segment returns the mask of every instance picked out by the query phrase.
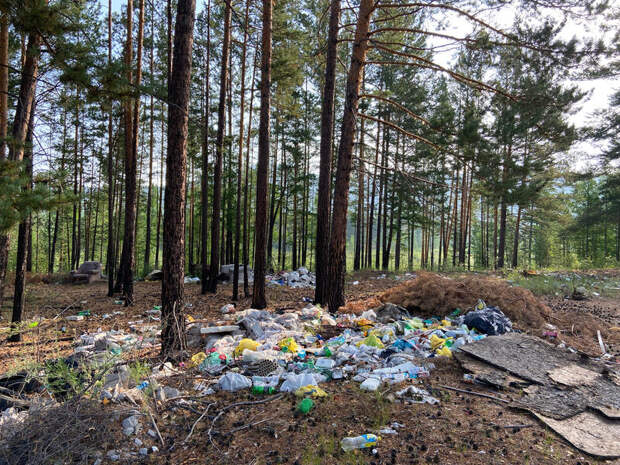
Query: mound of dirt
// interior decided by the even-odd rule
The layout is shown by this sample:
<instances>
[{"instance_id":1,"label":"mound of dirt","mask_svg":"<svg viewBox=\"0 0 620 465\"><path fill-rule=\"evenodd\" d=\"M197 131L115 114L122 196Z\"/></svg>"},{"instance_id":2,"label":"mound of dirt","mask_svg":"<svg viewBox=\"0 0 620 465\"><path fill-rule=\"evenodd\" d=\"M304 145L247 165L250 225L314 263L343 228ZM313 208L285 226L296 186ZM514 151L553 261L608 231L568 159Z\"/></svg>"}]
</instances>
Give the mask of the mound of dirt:
<instances>
[{"instance_id":1,"label":"mound of dirt","mask_svg":"<svg viewBox=\"0 0 620 465\"><path fill-rule=\"evenodd\" d=\"M471 308L481 299L491 306L498 306L511 320L517 327L526 328L539 328L547 322L551 311L547 306L540 302L536 298L529 290L519 287L514 287L499 279L486 277L473 276L457 279L446 278L433 273L419 272L416 279L408 281L385 292L377 297L384 303L393 303L404 307L415 315L423 317L444 316L458 308L464 310Z\"/></svg>"}]
</instances>

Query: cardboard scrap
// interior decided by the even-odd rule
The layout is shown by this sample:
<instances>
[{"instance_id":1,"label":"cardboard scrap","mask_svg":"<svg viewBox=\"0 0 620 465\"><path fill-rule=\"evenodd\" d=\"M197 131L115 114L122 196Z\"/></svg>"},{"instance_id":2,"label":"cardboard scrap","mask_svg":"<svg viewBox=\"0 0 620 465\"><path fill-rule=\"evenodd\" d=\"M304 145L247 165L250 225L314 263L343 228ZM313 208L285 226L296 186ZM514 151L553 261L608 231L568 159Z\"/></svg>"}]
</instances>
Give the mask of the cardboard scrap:
<instances>
[{"instance_id":1,"label":"cardboard scrap","mask_svg":"<svg viewBox=\"0 0 620 465\"><path fill-rule=\"evenodd\" d=\"M593 456L608 459L620 458L620 424L618 421L610 420L589 411L585 411L574 416L563 420L556 420L552 418L544 416L534 411L531 411L537 418L578 449Z\"/></svg>"}]
</instances>

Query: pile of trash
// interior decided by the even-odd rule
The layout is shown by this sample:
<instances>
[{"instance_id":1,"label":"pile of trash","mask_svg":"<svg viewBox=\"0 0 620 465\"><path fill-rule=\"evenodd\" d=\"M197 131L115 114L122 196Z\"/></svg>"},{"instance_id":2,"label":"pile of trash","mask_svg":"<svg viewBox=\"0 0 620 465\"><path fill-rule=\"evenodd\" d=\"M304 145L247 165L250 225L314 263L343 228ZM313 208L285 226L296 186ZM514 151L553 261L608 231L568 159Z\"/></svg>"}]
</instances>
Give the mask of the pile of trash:
<instances>
[{"instance_id":1,"label":"pile of trash","mask_svg":"<svg viewBox=\"0 0 620 465\"><path fill-rule=\"evenodd\" d=\"M289 392L302 396L311 391L313 396L321 396L324 391L317 386L330 380L351 379L359 383L362 390L376 391L382 384L393 384L428 376L434 367L433 357L449 357L463 345L485 338L487 334L501 334L511 330L511 322L498 308L487 307L481 300L473 311L463 317L458 310L444 318L426 318L412 317L406 309L392 304L387 304L359 315L342 314L335 318L310 304L300 311L276 313L253 309L225 314L224 325L214 326L190 325L188 340L190 346L202 348L191 357L191 365L214 377L219 376L215 388L227 391L246 389ZM398 392L396 396L413 402L438 403L426 391L406 389Z\"/></svg>"},{"instance_id":2,"label":"pile of trash","mask_svg":"<svg viewBox=\"0 0 620 465\"><path fill-rule=\"evenodd\" d=\"M446 314L457 308L465 309L473 307L479 299L498 307L509 317L512 323L524 328L541 328L548 320L551 310L537 299L530 290L517 286L512 286L504 280L481 276L469 276L462 278L452 279L434 273L424 272L418 272L416 279L405 282L386 291L378 297L381 302L389 302L400 305L420 316L430 316L437 313Z\"/></svg>"},{"instance_id":3,"label":"pile of trash","mask_svg":"<svg viewBox=\"0 0 620 465\"><path fill-rule=\"evenodd\" d=\"M276 274L267 276L266 281L268 286L287 286L293 288L314 288L316 284L316 276L305 267L301 267L294 271L285 272L283 271Z\"/></svg>"}]
</instances>

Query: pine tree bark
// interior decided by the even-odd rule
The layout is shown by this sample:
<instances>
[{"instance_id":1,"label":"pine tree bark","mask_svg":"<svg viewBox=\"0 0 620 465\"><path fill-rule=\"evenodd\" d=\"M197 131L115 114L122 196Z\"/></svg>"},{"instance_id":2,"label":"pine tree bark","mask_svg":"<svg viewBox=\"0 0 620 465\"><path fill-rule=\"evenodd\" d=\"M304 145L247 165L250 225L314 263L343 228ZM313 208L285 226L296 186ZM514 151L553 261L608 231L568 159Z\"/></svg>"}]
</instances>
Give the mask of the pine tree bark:
<instances>
[{"instance_id":1,"label":"pine tree bark","mask_svg":"<svg viewBox=\"0 0 620 465\"><path fill-rule=\"evenodd\" d=\"M28 233L30 229L31 216L27 215L20 223L18 229L18 240L16 258L16 265L12 314L11 323L12 334L8 338L8 342L17 342L21 340L21 333L19 330L19 324L22 320L25 300L25 294L27 255L30 237ZM26 172L29 177L23 189L27 191L31 189L32 177L32 171L27 167L32 165L32 147L34 127L34 94L31 103L31 108L28 119L27 132L23 146L21 158L26 162ZM32 53L30 46L31 42L29 40L28 53ZM33 87L33 94L35 90Z\"/></svg>"},{"instance_id":2,"label":"pine tree bark","mask_svg":"<svg viewBox=\"0 0 620 465\"><path fill-rule=\"evenodd\" d=\"M172 73L168 86L168 98L170 103L168 115L168 142L166 162L166 189L164 203L163 252L162 307L162 355L167 359L172 358L174 352L185 348L184 286L185 195L189 97L191 81L193 35L195 11L195 0L178 0L174 41L174 52Z\"/></svg>"},{"instance_id":3,"label":"pine tree bark","mask_svg":"<svg viewBox=\"0 0 620 465\"><path fill-rule=\"evenodd\" d=\"M143 272L145 276L150 270L151 242L152 195L153 164L154 142L154 98L151 92L150 99L149 137L149 169L146 208L146 213L145 248ZM151 11L151 41L149 53L149 68L152 81L154 74L154 42L155 38L154 27L154 8Z\"/></svg>"},{"instance_id":4,"label":"pine tree bark","mask_svg":"<svg viewBox=\"0 0 620 465\"><path fill-rule=\"evenodd\" d=\"M250 154L250 143L252 128L252 119L255 85L255 80L258 61L257 60L258 54L255 52L251 85L250 102L249 109L248 126L246 146L244 193L243 237L243 254L244 276L244 294L246 298L249 297L249 275L248 271L249 261L249 242L248 219L249 193L249 176Z\"/></svg>"},{"instance_id":5,"label":"pine tree bark","mask_svg":"<svg viewBox=\"0 0 620 465\"><path fill-rule=\"evenodd\" d=\"M21 162L24 157L27 133L34 104L34 100L38 71L41 37L37 32L29 34L27 50L24 56L24 61L22 69L19 91L10 140L8 144L8 156L9 160ZM0 306L2 302L2 290L6 277L6 270L8 263L9 236L5 235L0 241ZM21 309L16 315L15 306L19 299L23 299L23 295L18 295L17 288L14 293L14 308L12 324L18 323L21 319ZM12 340L19 340L19 334L17 334ZM24 253L26 245L24 241ZM26 235L27 230L23 230Z\"/></svg>"},{"instance_id":6,"label":"pine tree bark","mask_svg":"<svg viewBox=\"0 0 620 465\"><path fill-rule=\"evenodd\" d=\"M124 103L124 110L123 114L124 124L125 174L125 200L124 231L121 258L119 266L119 275L116 290L122 289L122 293L125 300L125 306L133 305L133 277L135 250L135 231L137 200L137 154L135 150L133 106L131 98L127 98ZM133 83L132 61L133 51L133 42L132 38L133 28L133 0L128 0L127 9L127 35L125 49L125 56L126 78L129 84Z\"/></svg>"},{"instance_id":7,"label":"pine tree bark","mask_svg":"<svg viewBox=\"0 0 620 465\"><path fill-rule=\"evenodd\" d=\"M266 251L267 203L267 185L270 144L270 99L272 44L272 16L273 0L263 0L262 19L261 60L260 109L258 143L257 185L256 190L255 241L255 269L253 287L252 308L262 309L267 305L265 293Z\"/></svg>"},{"instance_id":8,"label":"pine tree bark","mask_svg":"<svg viewBox=\"0 0 620 465\"><path fill-rule=\"evenodd\" d=\"M514 241L512 259L512 269L516 269L518 265L518 258L519 238L521 218L522 210L521 205L518 205L518 209L516 222L515 226Z\"/></svg>"},{"instance_id":9,"label":"pine tree bark","mask_svg":"<svg viewBox=\"0 0 620 465\"><path fill-rule=\"evenodd\" d=\"M0 162L6 158L7 148L8 112L8 61L9 57L8 53L9 37L9 18L7 13L2 12L0 18ZM0 233L0 308L2 308L3 298L3 293L8 263L8 256L10 241L10 236L6 233Z\"/></svg>"},{"instance_id":10,"label":"pine tree bark","mask_svg":"<svg viewBox=\"0 0 620 465\"><path fill-rule=\"evenodd\" d=\"M316 282L314 303L322 305L326 304L328 300L328 289L331 278L328 273L329 267L329 255L330 231L331 175L334 117L334 105L339 22L341 9L341 0L331 0L327 50L321 117L320 161L317 212L316 253L315 263L316 269Z\"/></svg>"},{"instance_id":11,"label":"pine tree bark","mask_svg":"<svg viewBox=\"0 0 620 465\"><path fill-rule=\"evenodd\" d=\"M208 237L208 174L209 152L209 127L210 105L210 87L209 83L210 71L210 56L211 44L210 35L211 29L210 25L211 11L211 1L208 0L206 8L207 20L207 35L206 58L205 85L205 108L203 133L202 165L201 180L201 293L204 294L208 291L208 276L209 272L208 261L208 251L207 247Z\"/></svg>"},{"instance_id":12,"label":"pine tree bark","mask_svg":"<svg viewBox=\"0 0 620 465\"><path fill-rule=\"evenodd\" d=\"M234 301L238 300L240 255L241 237L242 233L241 229L242 191L243 144L244 140L244 121L245 99L246 54L248 37L247 28L249 17L249 12L250 0L246 0L244 28L241 62L241 79L240 100L239 141L238 143L239 147L237 163L237 186L236 197L237 201L235 223L234 267L232 299Z\"/></svg>"},{"instance_id":13,"label":"pine tree bark","mask_svg":"<svg viewBox=\"0 0 620 465\"><path fill-rule=\"evenodd\" d=\"M220 261L220 227L222 195L222 170L224 151L224 143L226 107L226 93L228 85L231 33L231 6L228 0L225 5L224 20L224 33L222 50L218 112L218 124L216 138L216 156L213 179L214 186L213 191L213 207L211 237L211 256L208 286L207 291L215 293L217 290L217 277L219 273Z\"/></svg>"},{"instance_id":14,"label":"pine tree bark","mask_svg":"<svg viewBox=\"0 0 620 465\"><path fill-rule=\"evenodd\" d=\"M344 292L346 231L349 188L355 124L359 100L359 93L363 68L368 48L368 33L371 17L375 7L373 0L361 0L346 87L346 95L339 147L335 186L329 253L329 311L335 312L345 303Z\"/></svg>"}]
</instances>

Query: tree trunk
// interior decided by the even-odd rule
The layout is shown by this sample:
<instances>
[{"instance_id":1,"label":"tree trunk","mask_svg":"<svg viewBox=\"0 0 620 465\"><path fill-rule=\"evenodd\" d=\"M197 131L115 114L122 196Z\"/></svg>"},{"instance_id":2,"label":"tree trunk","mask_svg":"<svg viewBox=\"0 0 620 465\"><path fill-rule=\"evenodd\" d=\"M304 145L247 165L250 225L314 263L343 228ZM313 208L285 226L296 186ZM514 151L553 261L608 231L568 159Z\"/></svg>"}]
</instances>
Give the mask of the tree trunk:
<instances>
[{"instance_id":1,"label":"tree trunk","mask_svg":"<svg viewBox=\"0 0 620 465\"><path fill-rule=\"evenodd\" d=\"M346 231L349 187L354 136L362 72L368 47L368 33L371 16L375 8L374 0L361 0L346 87L346 95L339 147L335 186L329 253L329 310L334 313L345 303L344 292Z\"/></svg>"},{"instance_id":2,"label":"tree trunk","mask_svg":"<svg viewBox=\"0 0 620 465\"><path fill-rule=\"evenodd\" d=\"M37 33L31 33L28 38L28 46L22 71L18 98L15 113L8 153L8 160L21 162L24 157L28 128L31 124L31 115L33 109L39 58L39 47L41 43L41 36ZM0 242L0 306L2 302L2 290L6 276L6 272L9 243L9 236L5 235ZM20 295L16 286L14 294L14 301L12 325L18 324L21 320L21 310L23 306L23 287ZM21 265L18 257L17 271L25 267L26 236L22 238L23 256ZM26 220L20 226L19 235L26 235L27 229ZM11 336L11 340L18 341L20 337L19 333Z\"/></svg>"},{"instance_id":3,"label":"tree trunk","mask_svg":"<svg viewBox=\"0 0 620 465\"><path fill-rule=\"evenodd\" d=\"M372 188L370 198L370 207L368 223L367 243L366 252L366 267L372 268L372 249L373 227L376 187L377 171L379 156L381 125L377 122L376 143L375 149L374 170L372 180Z\"/></svg>"},{"instance_id":4,"label":"tree trunk","mask_svg":"<svg viewBox=\"0 0 620 465\"><path fill-rule=\"evenodd\" d=\"M166 185L164 212L163 247L162 312L162 355L166 358L171 358L174 351L185 349L184 285L184 255L186 158L188 127L189 96L191 83L192 51L195 8L195 0L178 0L174 41L174 54L172 74L168 86L168 100L170 104L168 115L168 135Z\"/></svg>"},{"instance_id":5,"label":"tree trunk","mask_svg":"<svg viewBox=\"0 0 620 465\"><path fill-rule=\"evenodd\" d=\"M339 20L341 8L341 0L331 0L324 87L321 114L320 160L317 213L316 254L315 264L316 268L316 282L314 303L322 305L326 304L328 300L328 289L331 278L328 273L330 233L329 227L330 220L332 148L333 142L334 108Z\"/></svg>"},{"instance_id":6,"label":"tree trunk","mask_svg":"<svg viewBox=\"0 0 620 465\"><path fill-rule=\"evenodd\" d=\"M209 83L210 69L210 51L211 47L210 34L211 1L207 0L207 35L206 58L205 87L205 102L204 129L202 159L201 188L201 293L204 294L208 291L208 273L209 275L207 244L208 240L208 174L209 152L209 126L210 104L210 87Z\"/></svg>"},{"instance_id":7,"label":"tree trunk","mask_svg":"<svg viewBox=\"0 0 620 465\"><path fill-rule=\"evenodd\" d=\"M6 158L7 148L8 108L8 63L9 57L8 53L9 37L9 19L8 14L3 12L0 18L0 162ZM3 298L3 293L8 263L8 256L10 241L10 237L6 231L5 233L0 233L0 309L2 308Z\"/></svg>"},{"instance_id":8,"label":"tree trunk","mask_svg":"<svg viewBox=\"0 0 620 465\"><path fill-rule=\"evenodd\" d=\"M16 264L13 305L11 323L11 329L13 332L8 339L9 342L17 342L21 340L21 334L19 330L19 324L22 320L25 300L26 269L27 253L29 246L29 233L31 217L28 215L19 223L18 234L18 239L16 259ZM23 189L27 191L31 189L32 177L32 172L29 170L28 165L32 166L32 148L34 125L34 94L31 103L31 110L29 113L27 134L23 146L26 146L22 153L22 157L26 162L26 172L30 176ZM30 44L33 43L29 41L29 46L28 50L31 54ZM36 91L33 87L33 93Z\"/></svg>"},{"instance_id":9,"label":"tree trunk","mask_svg":"<svg viewBox=\"0 0 620 465\"><path fill-rule=\"evenodd\" d=\"M151 242L152 193L153 165L154 139L154 98L151 93L150 100L149 138L149 170L147 194L146 209L145 248L143 272L145 276L150 270ZM149 53L149 67L151 79L151 85L154 78L154 42L155 38L154 25L154 7L151 11L151 41Z\"/></svg>"},{"instance_id":10,"label":"tree trunk","mask_svg":"<svg viewBox=\"0 0 620 465\"><path fill-rule=\"evenodd\" d=\"M514 238L514 242L512 258L512 269L516 269L518 265L518 254L519 238L520 226L522 210L521 205L518 205L517 219L516 220Z\"/></svg>"},{"instance_id":11,"label":"tree trunk","mask_svg":"<svg viewBox=\"0 0 620 465\"><path fill-rule=\"evenodd\" d=\"M132 98L127 98L124 103L124 120L125 178L125 201L124 232L118 282L115 289L119 291L121 287L126 306L133 305L133 280L135 237L135 231L137 200L137 159L134 147L134 124ZM129 83L133 83L132 60L133 43L132 39L133 23L132 19L133 9L133 0L128 0L127 11L127 35L125 53L126 79Z\"/></svg>"},{"instance_id":12,"label":"tree trunk","mask_svg":"<svg viewBox=\"0 0 620 465\"><path fill-rule=\"evenodd\" d=\"M211 237L211 258L207 291L215 293L217 289L217 277L219 273L220 247L220 229L222 186L222 168L224 152L224 143L226 99L226 93L228 85L229 71L229 62L231 35L231 7L230 2L226 2L224 17L224 33L222 50L218 112L218 125L216 137L216 157L213 180L214 184L213 195L213 207Z\"/></svg>"},{"instance_id":13,"label":"tree trunk","mask_svg":"<svg viewBox=\"0 0 620 465\"><path fill-rule=\"evenodd\" d=\"M248 227L249 183L250 181L249 176L250 154L251 149L250 145L252 126L252 118L257 64L257 59L258 55L255 51L253 70L251 84L251 91L249 111L246 147L245 169L244 192L244 203L243 207L244 211L243 220L243 254L244 276L244 294L246 298L249 296L249 275L248 271L249 261L249 234Z\"/></svg>"},{"instance_id":14,"label":"tree trunk","mask_svg":"<svg viewBox=\"0 0 620 465\"><path fill-rule=\"evenodd\" d=\"M247 28L249 17L249 12L250 0L246 0L244 36L242 48L241 65L241 80L240 99L239 146L237 165L237 190L236 194L237 204L236 208L235 229L234 260L234 270L232 300L234 301L238 300L239 277L241 232L242 188L243 145L244 135L244 120L245 90L246 56L248 35Z\"/></svg>"},{"instance_id":15,"label":"tree trunk","mask_svg":"<svg viewBox=\"0 0 620 465\"><path fill-rule=\"evenodd\" d=\"M265 294L266 252L265 248L266 242L267 212L267 184L270 143L270 98L272 43L272 0L263 0L262 25L261 72L261 84L260 88L261 96L258 149L255 230L255 270L253 288L252 308L263 309L267 304Z\"/></svg>"}]
</instances>

